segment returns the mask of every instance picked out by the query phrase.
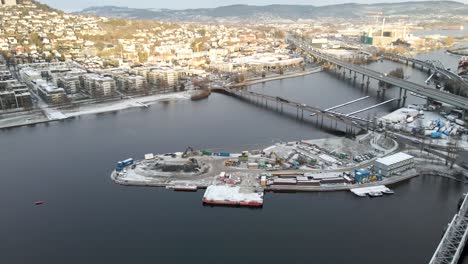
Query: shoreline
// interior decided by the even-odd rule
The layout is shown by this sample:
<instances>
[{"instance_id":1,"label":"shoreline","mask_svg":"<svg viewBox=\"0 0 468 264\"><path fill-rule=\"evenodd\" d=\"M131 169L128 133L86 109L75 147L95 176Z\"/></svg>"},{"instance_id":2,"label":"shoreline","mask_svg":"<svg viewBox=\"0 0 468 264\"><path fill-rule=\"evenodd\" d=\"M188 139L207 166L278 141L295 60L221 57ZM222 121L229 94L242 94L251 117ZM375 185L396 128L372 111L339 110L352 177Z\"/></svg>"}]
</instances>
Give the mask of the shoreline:
<instances>
[{"instance_id":1,"label":"shoreline","mask_svg":"<svg viewBox=\"0 0 468 264\"><path fill-rule=\"evenodd\" d=\"M114 112L134 108L146 108L155 103L160 101L171 100L184 100L191 99L192 95L191 91L178 92L132 97L128 96L124 99L109 100L93 103L87 103L74 106L66 106L39 108L26 112L21 112L4 113L13 116L5 118L0 118L0 129L8 129L26 126L32 126L74 118L80 116L94 114L100 114ZM230 87L235 87L248 86L260 83L298 77L317 73L322 71L322 67L316 67L303 72L295 72L283 75L261 78L251 79L241 84L228 85Z\"/></svg>"},{"instance_id":2,"label":"shoreline","mask_svg":"<svg viewBox=\"0 0 468 264\"><path fill-rule=\"evenodd\" d=\"M49 107L45 109L37 109L26 114L8 118L0 119L0 129L6 129L27 126L32 126L45 123L61 121L86 115L109 113L134 108L147 108L158 102L174 100L189 100L191 95L189 91L184 91L182 92L178 92L135 97L109 101L100 102L91 104L86 104L75 106L71 108L66 107ZM57 114L57 118L50 118L46 112L50 112ZM12 119L24 119L20 121L11 121L9 125L7 121ZM2 125L1 122L6 122L7 124Z\"/></svg>"}]
</instances>

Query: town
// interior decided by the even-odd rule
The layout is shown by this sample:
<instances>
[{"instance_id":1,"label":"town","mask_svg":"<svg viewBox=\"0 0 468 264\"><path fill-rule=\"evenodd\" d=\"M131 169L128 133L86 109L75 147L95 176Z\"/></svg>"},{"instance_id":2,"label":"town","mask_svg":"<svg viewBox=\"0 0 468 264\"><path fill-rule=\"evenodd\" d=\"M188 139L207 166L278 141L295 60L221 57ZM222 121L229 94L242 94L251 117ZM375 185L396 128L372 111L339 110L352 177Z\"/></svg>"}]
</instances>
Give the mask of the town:
<instances>
[{"instance_id":1,"label":"town","mask_svg":"<svg viewBox=\"0 0 468 264\"><path fill-rule=\"evenodd\" d=\"M347 3L343 2L297 5L281 0L277 4L261 5L255 0L222 6L223 1L156 3L145 9L143 1L120 1L70 2L51 0L0 0L0 138L4 183L0 186L7 209L0 226L12 226L12 232L5 232L5 248L13 257L4 263L25 263L32 255L35 261L45 262L59 250L63 256L117 257L117 262L140 261L148 257L164 263L181 263L203 256L203 262L225 261L219 256L240 257L258 262L374 263L422 263L444 263L461 263L468 231L468 30L468 4L451 1L432 1ZM365 245L392 244L391 250L381 247L362 250Z\"/></svg>"}]
</instances>

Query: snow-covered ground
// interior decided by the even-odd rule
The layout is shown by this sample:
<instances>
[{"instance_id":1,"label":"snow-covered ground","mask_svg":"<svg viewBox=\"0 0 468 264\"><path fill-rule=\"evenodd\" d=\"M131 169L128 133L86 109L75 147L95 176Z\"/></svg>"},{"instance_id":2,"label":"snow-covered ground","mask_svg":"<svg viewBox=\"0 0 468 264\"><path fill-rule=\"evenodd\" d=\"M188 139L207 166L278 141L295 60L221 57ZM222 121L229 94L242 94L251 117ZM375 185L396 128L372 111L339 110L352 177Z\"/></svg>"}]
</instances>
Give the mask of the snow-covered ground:
<instances>
[{"instance_id":1,"label":"snow-covered ground","mask_svg":"<svg viewBox=\"0 0 468 264\"><path fill-rule=\"evenodd\" d=\"M263 193L259 192L255 192L254 189L242 188L238 186L216 185L210 185L206 190L204 194L203 198L207 200L219 201L238 202L243 202L241 201L250 202L254 202L263 203Z\"/></svg>"},{"instance_id":2,"label":"snow-covered ground","mask_svg":"<svg viewBox=\"0 0 468 264\"><path fill-rule=\"evenodd\" d=\"M122 110L130 108L141 107L146 107L159 101L166 100L179 100L190 99L191 95L189 91L181 92L164 94L152 95L135 98L131 98L115 101L92 104L78 106L77 108L69 109L61 109L50 107L40 99L38 105L41 109L43 113L36 112L32 113L32 112L27 113L25 112L13 115L3 116L0 119L0 128L20 126L33 124L56 120L60 120L72 117L91 114L95 114Z\"/></svg>"},{"instance_id":3,"label":"snow-covered ground","mask_svg":"<svg viewBox=\"0 0 468 264\"><path fill-rule=\"evenodd\" d=\"M190 92L179 92L177 93L163 94L146 96L144 97L124 99L122 100L110 102L94 104L80 106L79 108L65 111L63 111L66 118L70 117L91 114L95 114L100 113L116 111L130 108L139 107L144 107L153 104L158 101L165 100L181 100L190 98Z\"/></svg>"}]
</instances>

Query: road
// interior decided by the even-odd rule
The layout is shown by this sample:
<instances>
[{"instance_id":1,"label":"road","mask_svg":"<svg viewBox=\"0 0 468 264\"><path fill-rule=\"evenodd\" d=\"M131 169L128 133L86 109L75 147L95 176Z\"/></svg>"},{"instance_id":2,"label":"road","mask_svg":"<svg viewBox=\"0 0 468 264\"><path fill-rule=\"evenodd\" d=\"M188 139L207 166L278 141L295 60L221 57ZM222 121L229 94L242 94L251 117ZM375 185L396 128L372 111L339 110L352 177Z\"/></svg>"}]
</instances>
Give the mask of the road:
<instances>
[{"instance_id":1,"label":"road","mask_svg":"<svg viewBox=\"0 0 468 264\"><path fill-rule=\"evenodd\" d=\"M435 89L427 88L421 85L390 76L384 76L382 73L356 65L342 61L332 56L310 48L307 44L293 41L299 48L313 56L358 73L365 75L369 77L412 92L458 107L464 110L468 110L468 98L463 97L440 91Z\"/></svg>"}]
</instances>

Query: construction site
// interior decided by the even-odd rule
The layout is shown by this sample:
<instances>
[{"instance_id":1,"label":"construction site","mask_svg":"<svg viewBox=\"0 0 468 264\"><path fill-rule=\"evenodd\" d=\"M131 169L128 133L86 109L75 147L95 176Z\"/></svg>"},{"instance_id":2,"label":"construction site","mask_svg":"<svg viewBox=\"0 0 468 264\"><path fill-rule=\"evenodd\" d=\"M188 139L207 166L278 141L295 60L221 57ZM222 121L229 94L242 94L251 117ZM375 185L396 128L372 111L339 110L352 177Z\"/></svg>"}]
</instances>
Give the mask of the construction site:
<instances>
[{"instance_id":1,"label":"construction site","mask_svg":"<svg viewBox=\"0 0 468 264\"><path fill-rule=\"evenodd\" d=\"M220 205L262 207L265 191L337 191L350 190L358 196L367 196L376 197L386 193L394 193L385 186L420 175L420 171L427 170L428 157L422 156L417 150L400 146L397 141L383 133L369 133L356 139L340 138L331 138L312 140L303 140L291 142L281 142L260 150L244 151L240 153L214 152L207 150L195 150L190 146L183 152L160 154L146 154L142 160L127 159L119 162L111 175L112 180L119 184L133 186L148 186L163 187L177 191L195 191L206 188L203 203L209 205ZM435 157L430 157L433 170L448 171L442 162L434 163Z\"/></svg>"}]
</instances>

